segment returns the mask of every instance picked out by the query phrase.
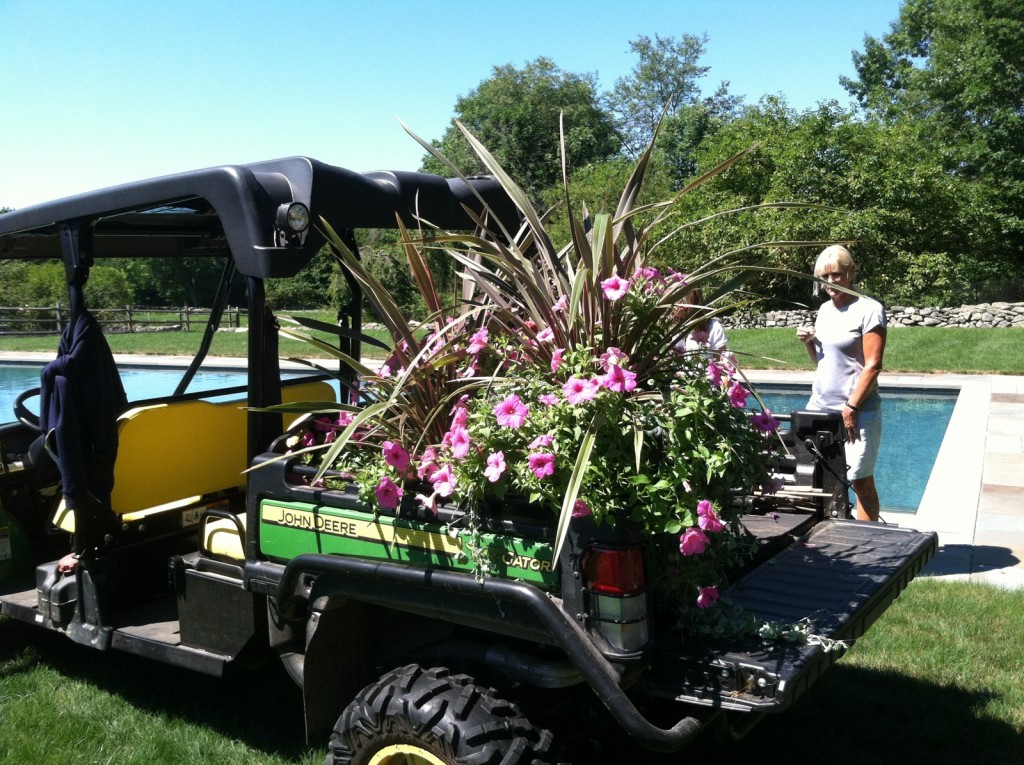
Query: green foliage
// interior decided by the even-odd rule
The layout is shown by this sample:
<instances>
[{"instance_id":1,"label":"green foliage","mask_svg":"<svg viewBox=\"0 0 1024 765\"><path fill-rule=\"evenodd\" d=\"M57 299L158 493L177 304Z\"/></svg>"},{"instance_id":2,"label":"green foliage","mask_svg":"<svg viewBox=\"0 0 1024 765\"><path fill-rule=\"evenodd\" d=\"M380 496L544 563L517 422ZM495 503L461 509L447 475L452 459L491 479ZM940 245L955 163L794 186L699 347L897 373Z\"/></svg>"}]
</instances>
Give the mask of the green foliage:
<instances>
[{"instance_id":1,"label":"green foliage","mask_svg":"<svg viewBox=\"0 0 1024 765\"><path fill-rule=\"evenodd\" d=\"M652 141L666 109L672 114L698 102L699 88L697 81L707 73L709 67L697 65L699 58L703 55L708 36L683 35L679 40L655 34L653 39L645 34L629 42L631 51L637 55L637 62L629 75L618 79L605 100L622 137L625 154L634 158L640 155Z\"/></svg>"},{"instance_id":2,"label":"green foliage","mask_svg":"<svg viewBox=\"0 0 1024 765\"><path fill-rule=\"evenodd\" d=\"M519 178L523 187L536 199L544 189L557 185L560 178L559 147L560 120L564 121L566 145L574 163L579 166L606 159L617 152L619 145L610 116L600 108L594 76L564 72L548 58L540 57L520 69L507 65L494 67L492 76L455 104L455 117L485 143L513 176ZM479 174L485 169L459 130L451 126L436 145L463 175ZM427 156L422 166L426 171L449 175L449 169L433 156Z\"/></svg>"},{"instance_id":3,"label":"green foliage","mask_svg":"<svg viewBox=\"0 0 1024 765\"><path fill-rule=\"evenodd\" d=\"M712 166L742 145L757 144L752 161L732 169L720 183L689 198L689 214L696 218L726 208L745 210L741 213L716 219L684 236L683 267L700 258L710 247L743 246L753 240L773 241L796 240L817 242L813 247L782 245L774 249L766 264L807 274L824 241L849 241L859 267L859 287L888 303L939 305L960 304L972 296L969 285L990 280L1011 266L1002 233L1003 217L993 212L987 189L967 179L944 172L937 150L921 143L916 129L856 119L833 102L798 115L778 99L767 99L740 118L721 128L701 149L703 166ZM813 304L807 283L786 274L770 274L758 283L758 291L773 296L775 304ZM830 209L747 209L750 205L770 205L784 200L819 203Z\"/></svg>"},{"instance_id":4,"label":"green foliage","mask_svg":"<svg viewBox=\"0 0 1024 765\"><path fill-rule=\"evenodd\" d=\"M50 307L58 305L69 306L69 301L66 276L63 264L58 262L36 263L10 260L0 262L0 305L13 307L17 306ZM95 308L123 307L134 303L134 292L124 273L116 268L108 266L94 266L91 270L85 289L86 300L89 306Z\"/></svg>"},{"instance_id":5,"label":"green foliage","mask_svg":"<svg viewBox=\"0 0 1024 765\"><path fill-rule=\"evenodd\" d=\"M175 305L208 306L212 304L224 267L223 259L207 257L187 257L183 258L145 258L145 264L132 269L133 276L140 280L140 296L149 297L155 305Z\"/></svg>"},{"instance_id":6,"label":"green foliage","mask_svg":"<svg viewBox=\"0 0 1024 765\"><path fill-rule=\"evenodd\" d=\"M291 310L322 308L330 307L337 309L345 294L336 265L329 248L323 247L314 257L296 276L282 279L266 280L266 294L268 302L276 310L286 309Z\"/></svg>"},{"instance_id":7,"label":"green foliage","mask_svg":"<svg viewBox=\"0 0 1024 765\"><path fill-rule=\"evenodd\" d=\"M844 79L844 84L872 117L917 131L921 143L939 154L943 171L987 187L986 201L1001 219L1005 245L1018 254L1024 247L1024 109L1024 53L1019 41L1024 38L1024 11L1017 0L905 0L890 33L880 38L866 37L864 51L853 53L858 79Z\"/></svg>"}]
</instances>

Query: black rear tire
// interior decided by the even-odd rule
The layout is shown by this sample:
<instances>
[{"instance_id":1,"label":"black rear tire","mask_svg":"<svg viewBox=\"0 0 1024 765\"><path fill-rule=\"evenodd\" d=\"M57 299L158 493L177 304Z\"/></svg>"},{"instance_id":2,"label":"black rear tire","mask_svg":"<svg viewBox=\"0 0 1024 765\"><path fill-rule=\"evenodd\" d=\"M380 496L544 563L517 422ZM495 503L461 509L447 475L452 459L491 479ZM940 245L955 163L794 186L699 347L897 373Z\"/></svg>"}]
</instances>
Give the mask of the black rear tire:
<instances>
[{"instance_id":1,"label":"black rear tire","mask_svg":"<svg viewBox=\"0 0 1024 765\"><path fill-rule=\"evenodd\" d=\"M330 739L330 750L324 765L394 765L408 763L419 765L503 764L534 763L549 749L551 732L536 728L522 715L518 707L496 696L493 689L481 689L467 675L454 675L444 668L425 669L416 665L409 665L389 672L360 692L340 716Z\"/></svg>"}]
</instances>

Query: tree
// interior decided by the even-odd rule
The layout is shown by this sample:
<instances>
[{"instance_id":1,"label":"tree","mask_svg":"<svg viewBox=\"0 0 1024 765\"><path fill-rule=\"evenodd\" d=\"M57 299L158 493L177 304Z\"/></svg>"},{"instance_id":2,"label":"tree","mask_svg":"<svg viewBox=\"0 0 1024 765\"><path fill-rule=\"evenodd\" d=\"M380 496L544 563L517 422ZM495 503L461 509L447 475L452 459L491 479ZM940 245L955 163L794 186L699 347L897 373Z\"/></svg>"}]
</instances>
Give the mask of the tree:
<instances>
[{"instance_id":1,"label":"tree","mask_svg":"<svg viewBox=\"0 0 1024 765\"><path fill-rule=\"evenodd\" d=\"M711 254L764 241L851 240L864 289L888 303L943 305L961 302L970 297L969 285L994 278L1007 264L1001 245L1001 217L994 211L987 187L944 170L940 156L941 148L921 143L915 126L859 119L834 102L822 104L815 110L797 114L778 98L767 98L739 119L725 126L702 147L702 173L741 150L757 144L757 150L683 203L687 219L697 219L719 211L768 203L801 202L828 206L836 210L760 209L716 218L683 235L682 266L697 264ZM766 274L757 290L779 301L806 304L813 302L806 279ZM819 248L777 247L762 254L767 265L808 273Z\"/></svg>"},{"instance_id":2,"label":"tree","mask_svg":"<svg viewBox=\"0 0 1024 765\"><path fill-rule=\"evenodd\" d=\"M698 80L706 74L710 67L697 65L708 36L684 35L678 39L655 34L653 39L645 34L628 43L638 59L630 74L617 80L605 100L622 138L624 152L630 157L637 157L649 144L664 113L675 115L685 108L701 102Z\"/></svg>"},{"instance_id":3,"label":"tree","mask_svg":"<svg viewBox=\"0 0 1024 765\"><path fill-rule=\"evenodd\" d=\"M158 305L211 306L223 271L224 263L216 258L181 258L150 258L132 268L129 273L140 299Z\"/></svg>"},{"instance_id":4,"label":"tree","mask_svg":"<svg viewBox=\"0 0 1024 765\"><path fill-rule=\"evenodd\" d=\"M888 124L913 123L920 132L921 142L944 149L941 158L947 172L991 186L990 196L1003 220L1007 234L1004 246L1020 254L1024 248L1024 49L1024 6L1017 0L905 0L896 22L881 40L866 36L864 51L853 54L859 79L843 79L843 84L870 115Z\"/></svg>"},{"instance_id":5,"label":"tree","mask_svg":"<svg viewBox=\"0 0 1024 765\"><path fill-rule=\"evenodd\" d=\"M59 305L69 306L67 279L64 264L57 262L34 262L10 260L0 262L0 305L42 307ZM123 272L112 266L93 266L85 287L86 301L89 307L98 309L116 307L120 308L133 303L134 293Z\"/></svg>"},{"instance_id":6,"label":"tree","mask_svg":"<svg viewBox=\"0 0 1024 765\"><path fill-rule=\"evenodd\" d=\"M521 69L508 65L494 67L492 77L484 81L471 93L458 99L454 114L488 149L527 192L536 199L543 190L555 184L560 177L559 116L564 115L566 149L571 165L578 167L612 156L620 149L611 118L599 107L594 76L562 72L549 58L540 57ZM452 125L435 145L464 173L473 174L485 171L457 128ZM422 162L425 171L448 175L448 170L431 155Z\"/></svg>"}]
</instances>

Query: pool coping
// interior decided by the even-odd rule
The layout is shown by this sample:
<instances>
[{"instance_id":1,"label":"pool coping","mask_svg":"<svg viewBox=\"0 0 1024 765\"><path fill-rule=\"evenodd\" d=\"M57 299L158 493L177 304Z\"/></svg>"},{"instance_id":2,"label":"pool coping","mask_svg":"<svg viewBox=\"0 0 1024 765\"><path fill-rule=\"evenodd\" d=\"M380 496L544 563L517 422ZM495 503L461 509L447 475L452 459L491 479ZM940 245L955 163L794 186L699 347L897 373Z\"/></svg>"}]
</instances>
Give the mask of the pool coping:
<instances>
[{"instance_id":1,"label":"pool coping","mask_svg":"<svg viewBox=\"0 0 1024 765\"><path fill-rule=\"evenodd\" d=\"M879 383L884 389L960 391L918 510L914 515L891 514L884 519L889 523L938 533L940 550L924 571L927 575L1014 588L1024 587L1024 376L882 373ZM744 373L750 382L809 386L814 378L811 370L755 370ZM119 366L188 367L190 357L114 355ZM0 363L44 364L54 358L50 353L16 353L0 351ZM203 370L235 370L248 366L245 358L211 357L203 365Z\"/></svg>"}]
</instances>

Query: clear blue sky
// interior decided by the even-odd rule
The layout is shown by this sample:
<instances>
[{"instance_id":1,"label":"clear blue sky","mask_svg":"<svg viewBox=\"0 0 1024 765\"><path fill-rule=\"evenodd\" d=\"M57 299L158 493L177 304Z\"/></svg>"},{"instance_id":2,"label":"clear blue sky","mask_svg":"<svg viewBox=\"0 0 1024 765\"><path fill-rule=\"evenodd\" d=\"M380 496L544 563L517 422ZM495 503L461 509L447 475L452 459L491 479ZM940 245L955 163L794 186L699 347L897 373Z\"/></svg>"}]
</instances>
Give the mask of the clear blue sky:
<instances>
[{"instance_id":1,"label":"clear blue sky","mask_svg":"<svg viewBox=\"0 0 1024 765\"><path fill-rule=\"evenodd\" d=\"M750 104L766 94L782 93L793 108L803 110L831 98L849 104L838 78L854 74L850 52L863 49L864 35L883 36L897 17L901 0L526 0L162 0L0 0L0 207L21 207L92 189L192 169L303 154L354 170L417 169L424 152L402 129L399 118L425 139L440 138L452 118L455 102L490 76L495 65L521 66L543 54L566 71L595 74L603 91L635 65L628 43L641 35L709 35L702 64L711 68L701 85L708 95L724 80Z\"/></svg>"}]
</instances>

